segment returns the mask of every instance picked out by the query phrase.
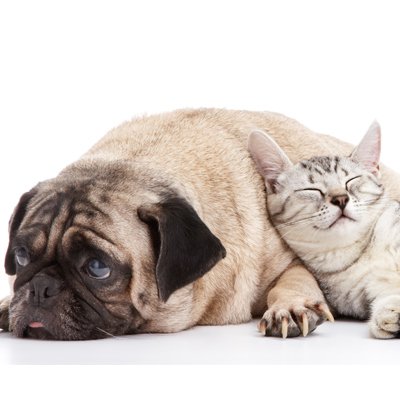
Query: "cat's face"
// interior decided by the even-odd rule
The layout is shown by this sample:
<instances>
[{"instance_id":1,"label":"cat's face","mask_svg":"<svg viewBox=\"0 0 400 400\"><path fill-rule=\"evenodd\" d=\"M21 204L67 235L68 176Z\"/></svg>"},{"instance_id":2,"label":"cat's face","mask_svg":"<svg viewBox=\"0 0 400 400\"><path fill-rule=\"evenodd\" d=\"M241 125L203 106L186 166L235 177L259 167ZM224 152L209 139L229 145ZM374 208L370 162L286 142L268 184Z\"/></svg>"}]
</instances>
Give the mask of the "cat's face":
<instances>
[{"instance_id":1,"label":"cat's face","mask_svg":"<svg viewBox=\"0 0 400 400\"><path fill-rule=\"evenodd\" d=\"M317 241L320 245L355 240L372 226L379 211L380 201L384 193L384 189L377 176L370 172L348 157L315 157L309 160L301 162L291 167L280 174L275 181L273 191L268 194L267 202L271 220L288 243L292 241Z\"/></svg>"},{"instance_id":2,"label":"cat's face","mask_svg":"<svg viewBox=\"0 0 400 400\"><path fill-rule=\"evenodd\" d=\"M380 126L375 122L360 143L349 157L315 157L293 165L281 148L266 134L258 131L251 133L249 140L249 150L265 180L267 191L267 202L271 220L286 242L297 250L313 247L323 251L339 245L350 245L363 237L373 225L384 201L384 190L379 178Z\"/></svg>"}]
</instances>

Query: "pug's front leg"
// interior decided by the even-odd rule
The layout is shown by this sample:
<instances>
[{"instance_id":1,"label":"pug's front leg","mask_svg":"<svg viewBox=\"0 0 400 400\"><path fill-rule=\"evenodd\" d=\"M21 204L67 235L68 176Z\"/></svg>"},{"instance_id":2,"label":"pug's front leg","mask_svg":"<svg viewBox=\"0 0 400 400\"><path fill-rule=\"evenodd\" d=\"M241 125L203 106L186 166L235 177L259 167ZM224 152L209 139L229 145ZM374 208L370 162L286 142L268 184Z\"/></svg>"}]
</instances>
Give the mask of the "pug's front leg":
<instances>
[{"instance_id":1,"label":"pug's front leg","mask_svg":"<svg viewBox=\"0 0 400 400\"><path fill-rule=\"evenodd\" d=\"M259 331L266 336L280 336L284 338L298 336L302 333L304 337L327 319L333 323L334 319L324 298L323 294L311 273L299 262L291 264L287 270L280 276L275 285L270 291L267 298L267 304L268 308L259 324Z\"/></svg>"},{"instance_id":2,"label":"pug's front leg","mask_svg":"<svg viewBox=\"0 0 400 400\"><path fill-rule=\"evenodd\" d=\"M9 330L9 308L11 297L12 296L7 296L7 297L1 300L0 301L0 329L7 331Z\"/></svg>"}]
</instances>

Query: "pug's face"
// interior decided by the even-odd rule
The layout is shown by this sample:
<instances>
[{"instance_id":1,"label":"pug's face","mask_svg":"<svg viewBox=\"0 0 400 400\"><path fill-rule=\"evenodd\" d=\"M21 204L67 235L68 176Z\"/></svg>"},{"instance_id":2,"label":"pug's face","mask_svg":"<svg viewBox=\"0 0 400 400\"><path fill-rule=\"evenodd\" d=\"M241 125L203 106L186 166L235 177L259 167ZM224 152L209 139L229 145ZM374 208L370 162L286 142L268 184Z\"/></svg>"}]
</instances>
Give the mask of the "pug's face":
<instances>
[{"instance_id":1,"label":"pug's face","mask_svg":"<svg viewBox=\"0 0 400 400\"><path fill-rule=\"evenodd\" d=\"M119 180L93 170L90 179L83 177L64 177L42 183L22 197L10 222L10 242L6 257L6 273L16 275L14 293L9 310L9 328L16 336L44 339L74 340L95 339L141 331L151 310L156 313L160 306L164 311L164 318L168 318L168 299L174 292L201 277L225 256L225 250L221 243L210 231L187 201L171 192L159 196L160 200L155 202L145 201L146 197L141 191L127 193L126 178Z\"/></svg>"}]
</instances>

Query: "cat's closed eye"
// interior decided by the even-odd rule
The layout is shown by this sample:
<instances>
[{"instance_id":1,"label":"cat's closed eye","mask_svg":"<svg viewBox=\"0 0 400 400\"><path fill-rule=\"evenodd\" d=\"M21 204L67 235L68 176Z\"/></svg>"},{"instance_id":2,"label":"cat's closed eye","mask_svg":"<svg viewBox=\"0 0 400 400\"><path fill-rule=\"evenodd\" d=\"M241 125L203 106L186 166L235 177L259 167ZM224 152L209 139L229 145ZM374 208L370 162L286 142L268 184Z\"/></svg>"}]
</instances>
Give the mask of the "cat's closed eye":
<instances>
[{"instance_id":1,"label":"cat's closed eye","mask_svg":"<svg viewBox=\"0 0 400 400\"><path fill-rule=\"evenodd\" d=\"M349 188L348 187L349 183L357 179L363 177L360 175L353 177L346 181L345 186L345 187L348 192Z\"/></svg>"},{"instance_id":2,"label":"cat's closed eye","mask_svg":"<svg viewBox=\"0 0 400 400\"><path fill-rule=\"evenodd\" d=\"M324 198L325 194L322 192L323 191L317 188L305 188L303 189L298 189L294 191L297 192L308 191L312 191L319 192Z\"/></svg>"}]
</instances>

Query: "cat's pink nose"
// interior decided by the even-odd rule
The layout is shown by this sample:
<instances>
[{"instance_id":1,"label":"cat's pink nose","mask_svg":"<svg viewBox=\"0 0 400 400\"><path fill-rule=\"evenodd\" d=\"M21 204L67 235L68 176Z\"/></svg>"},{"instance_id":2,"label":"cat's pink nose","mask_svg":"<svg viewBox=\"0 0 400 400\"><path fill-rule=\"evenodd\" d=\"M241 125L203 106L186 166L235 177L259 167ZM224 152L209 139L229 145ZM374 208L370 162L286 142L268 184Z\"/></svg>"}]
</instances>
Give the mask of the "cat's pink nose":
<instances>
[{"instance_id":1,"label":"cat's pink nose","mask_svg":"<svg viewBox=\"0 0 400 400\"><path fill-rule=\"evenodd\" d=\"M342 211L345 208L349 200L349 196L347 194L343 194L341 195L333 196L331 199L331 203L339 207Z\"/></svg>"}]
</instances>

